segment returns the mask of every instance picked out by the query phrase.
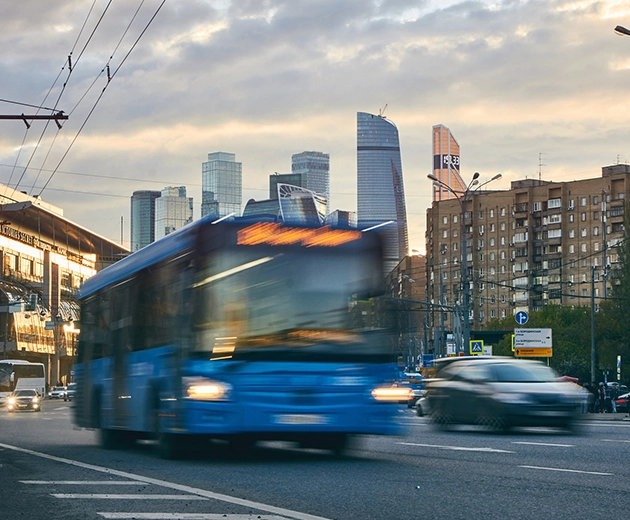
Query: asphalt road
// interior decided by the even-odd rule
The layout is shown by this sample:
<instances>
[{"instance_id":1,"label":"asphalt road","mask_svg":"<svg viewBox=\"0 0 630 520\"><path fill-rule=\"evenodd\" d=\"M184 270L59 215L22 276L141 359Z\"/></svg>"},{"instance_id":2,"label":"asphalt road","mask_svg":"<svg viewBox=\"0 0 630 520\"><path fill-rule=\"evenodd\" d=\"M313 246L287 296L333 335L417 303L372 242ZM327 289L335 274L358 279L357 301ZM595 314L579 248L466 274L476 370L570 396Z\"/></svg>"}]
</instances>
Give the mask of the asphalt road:
<instances>
[{"instance_id":1,"label":"asphalt road","mask_svg":"<svg viewBox=\"0 0 630 520\"><path fill-rule=\"evenodd\" d=\"M137 519L224 520L296 518L301 519L503 519L600 519L625 518L630 508L630 421L585 420L580 436L546 429L529 429L503 435L468 429L445 433L436 431L427 418L419 418L401 407L400 418L409 431L403 437L367 437L359 439L356 446L341 459L323 451L297 449L287 444L268 443L240 455L231 452L222 444L213 444L203 451L195 450L182 460L167 461L157 458L149 441L124 450L106 451L98 447L96 432L74 428L71 419L71 403L44 401L42 413L0 413L0 519L57 520Z\"/></svg>"}]
</instances>

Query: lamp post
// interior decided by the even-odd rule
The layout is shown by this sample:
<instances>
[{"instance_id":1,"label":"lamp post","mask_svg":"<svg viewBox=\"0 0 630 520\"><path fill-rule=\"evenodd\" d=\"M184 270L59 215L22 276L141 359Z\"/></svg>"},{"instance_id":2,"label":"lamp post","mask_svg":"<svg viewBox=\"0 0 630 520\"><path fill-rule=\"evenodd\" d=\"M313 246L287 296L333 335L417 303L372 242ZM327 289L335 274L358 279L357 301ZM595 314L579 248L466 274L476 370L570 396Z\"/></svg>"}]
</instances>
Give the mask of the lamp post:
<instances>
[{"instance_id":1,"label":"lamp post","mask_svg":"<svg viewBox=\"0 0 630 520\"><path fill-rule=\"evenodd\" d=\"M615 27L614 31L619 35L623 35L630 36L630 30L622 26L619 26L619 25Z\"/></svg>"},{"instance_id":2,"label":"lamp post","mask_svg":"<svg viewBox=\"0 0 630 520\"><path fill-rule=\"evenodd\" d=\"M502 177L502 174L497 174L487 181L480 184L478 179L480 174L475 172L470 182L464 191L459 193L433 175L428 173L427 177L440 187L445 189L454 195L460 206L461 232L461 237L462 293L463 329L462 353L466 354L466 350L470 343L470 329L469 316L470 310L470 286L468 274L467 253L467 238L465 218L467 204L473 194L482 187L489 183Z\"/></svg>"}]
</instances>

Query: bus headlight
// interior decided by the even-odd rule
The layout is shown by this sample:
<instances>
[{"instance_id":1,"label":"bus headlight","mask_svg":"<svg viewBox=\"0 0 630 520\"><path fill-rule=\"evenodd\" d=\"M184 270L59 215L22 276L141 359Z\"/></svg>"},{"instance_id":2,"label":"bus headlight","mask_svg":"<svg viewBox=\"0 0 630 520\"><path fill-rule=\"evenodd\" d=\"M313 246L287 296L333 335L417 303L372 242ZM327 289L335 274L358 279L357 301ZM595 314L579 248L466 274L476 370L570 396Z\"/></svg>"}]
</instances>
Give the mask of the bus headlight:
<instances>
[{"instance_id":1,"label":"bus headlight","mask_svg":"<svg viewBox=\"0 0 630 520\"><path fill-rule=\"evenodd\" d=\"M187 397L194 400L211 401L226 401L230 399L232 391L232 386L224 382L198 377L184 377L183 380Z\"/></svg>"},{"instance_id":2,"label":"bus headlight","mask_svg":"<svg viewBox=\"0 0 630 520\"><path fill-rule=\"evenodd\" d=\"M375 400L385 402L407 402L412 392L410 388L392 387L378 387L373 389L371 393L372 396Z\"/></svg>"}]
</instances>

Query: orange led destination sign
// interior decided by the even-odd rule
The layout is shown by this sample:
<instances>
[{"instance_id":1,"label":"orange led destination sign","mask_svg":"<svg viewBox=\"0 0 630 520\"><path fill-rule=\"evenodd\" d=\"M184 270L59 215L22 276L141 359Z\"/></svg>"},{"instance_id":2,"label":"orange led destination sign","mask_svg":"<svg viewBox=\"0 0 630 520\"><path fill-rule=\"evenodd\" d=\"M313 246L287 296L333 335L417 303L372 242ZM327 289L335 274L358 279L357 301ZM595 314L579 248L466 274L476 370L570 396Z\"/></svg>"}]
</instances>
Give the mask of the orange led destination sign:
<instances>
[{"instance_id":1,"label":"orange led destination sign","mask_svg":"<svg viewBox=\"0 0 630 520\"><path fill-rule=\"evenodd\" d=\"M260 222L238 231L237 245L256 245L265 244L277 246L286 245L302 245L308 247L333 247L359 239L362 235L360 231L332 229L328 226L317 228L299 228L287 227L277 223Z\"/></svg>"}]
</instances>

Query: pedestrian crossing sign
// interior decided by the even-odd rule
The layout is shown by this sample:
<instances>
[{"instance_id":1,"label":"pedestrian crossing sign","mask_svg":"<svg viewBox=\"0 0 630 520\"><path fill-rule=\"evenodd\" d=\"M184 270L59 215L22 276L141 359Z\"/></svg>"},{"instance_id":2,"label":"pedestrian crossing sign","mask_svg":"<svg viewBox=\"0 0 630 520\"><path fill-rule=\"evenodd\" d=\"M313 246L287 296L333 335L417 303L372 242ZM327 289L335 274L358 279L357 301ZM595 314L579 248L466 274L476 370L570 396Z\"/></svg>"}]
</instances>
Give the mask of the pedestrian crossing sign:
<instances>
[{"instance_id":1,"label":"pedestrian crossing sign","mask_svg":"<svg viewBox=\"0 0 630 520\"><path fill-rule=\"evenodd\" d=\"M473 355L482 355L484 352L484 341L482 340L470 340L470 354Z\"/></svg>"}]
</instances>

